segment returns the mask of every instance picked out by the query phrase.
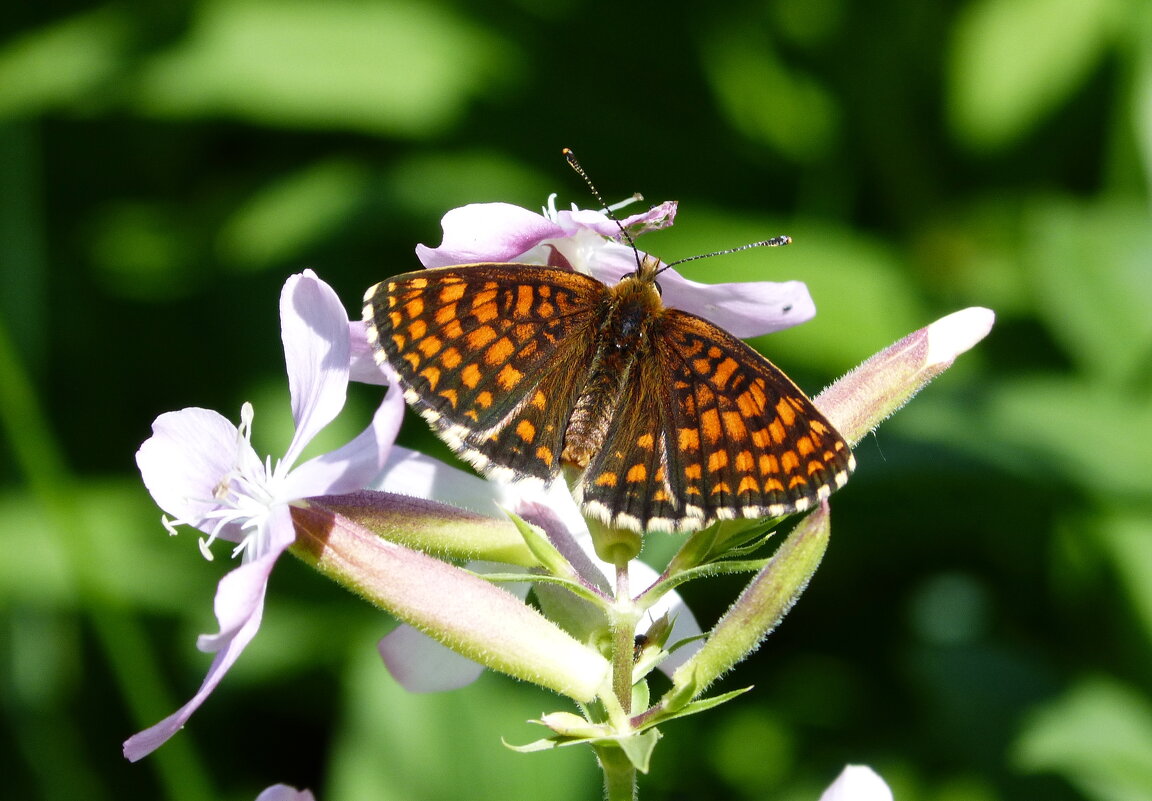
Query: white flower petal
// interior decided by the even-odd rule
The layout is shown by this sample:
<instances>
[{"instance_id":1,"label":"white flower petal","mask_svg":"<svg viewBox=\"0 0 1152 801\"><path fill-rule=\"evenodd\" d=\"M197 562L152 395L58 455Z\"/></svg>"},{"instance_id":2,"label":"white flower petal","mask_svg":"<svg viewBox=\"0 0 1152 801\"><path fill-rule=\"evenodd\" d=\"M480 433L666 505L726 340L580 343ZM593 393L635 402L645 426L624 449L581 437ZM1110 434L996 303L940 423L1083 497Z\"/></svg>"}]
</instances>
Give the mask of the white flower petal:
<instances>
[{"instance_id":1,"label":"white flower petal","mask_svg":"<svg viewBox=\"0 0 1152 801\"><path fill-rule=\"evenodd\" d=\"M335 292L308 270L288 278L281 295L280 307L282 334L293 415L296 425L295 434L283 460L284 469L288 469L315 435L336 417L345 404L351 352L347 314Z\"/></svg>"},{"instance_id":2,"label":"white flower petal","mask_svg":"<svg viewBox=\"0 0 1152 801\"><path fill-rule=\"evenodd\" d=\"M820 796L820 801L893 801L893 795L884 781L870 767L861 765L847 765L834 783Z\"/></svg>"},{"instance_id":3,"label":"white flower petal","mask_svg":"<svg viewBox=\"0 0 1152 801\"><path fill-rule=\"evenodd\" d=\"M196 519L217 505L214 500L219 484L233 469L238 462L240 449L252 450L246 440L240 439L236 426L215 411L199 408L187 408L179 411L162 414L152 424L153 435L142 444L135 457L145 485L158 505L170 515L183 520Z\"/></svg>"},{"instance_id":4,"label":"white flower petal","mask_svg":"<svg viewBox=\"0 0 1152 801\"><path fill-rule=\"evenodd\" d=\"M316 457L296 467L286 478L282 490L286 497L298 498L329 494L341 494L365 488L384 469L387 457L400 427L404 415L405 405L399 386L394 384L375 413L371 424L361 434L339 449Z\"/></svg>"},{"instance_id":5,"label":"white flower petal","mask_svg":"<svg viewBox=\"0 0 1152 801\"><path fill-rule=\"evenodd\" d=\"M260 594L248 617L232 633L230 637L217 643L218 650L200 688L190 701L174 713L153 726L129 738L123 745L124 757L134 762L144 757L160 746L183 727L186 722L213 691L259 629L263 607L263 590ZM269 557L267 566L251 563L241 566L237 571L253 567L253 572L267 574L275 557Z\"/></svg>"}]
</instances>

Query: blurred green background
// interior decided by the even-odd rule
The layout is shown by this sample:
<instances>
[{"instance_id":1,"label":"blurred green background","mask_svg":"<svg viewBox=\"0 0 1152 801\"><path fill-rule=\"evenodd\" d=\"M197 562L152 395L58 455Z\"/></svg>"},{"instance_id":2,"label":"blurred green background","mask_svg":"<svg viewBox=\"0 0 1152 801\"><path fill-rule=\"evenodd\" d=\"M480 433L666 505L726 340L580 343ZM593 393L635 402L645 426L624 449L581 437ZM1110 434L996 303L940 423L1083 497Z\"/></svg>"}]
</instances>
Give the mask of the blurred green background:
<instances>
[{"instance_id":1,"label":"blurred green background","mask_svg":"<svg viewBox=\"0 0 1152 801\"><path fill-rule=\"evenodd\" d=\"M593 203L559 154L570 145L608 198L680 199L678 225L641 243L667 260L789 232L796 244L687 264L696 280L805 279L820 309L812 324L755 342L812 393L882 346L946 313L975 304L998 312L992 335L858 448L859 472L834 501L832 548L807 593L778 632L721 689L757 685L738 702L665 729L642 799L814 799L847 761L873 764L905 801L1133 801L1152 798L1152 8L1145 0L967 0L963 2L792 0L645 3L415 0L219 0L158 2L11 4L0 23L0 492L0 796L25 799L248 799L278 780L314 789L321 799L598 799L599 776L587 750L516 756L500 744L538 737L523 721L564 704L497 675L440 697L400 693L374 653L387 619L288 558L273 575L263 630L213 697L169 745L135 766L120 758L121 740L177 708L198 686L209 659L193 649L196 634L215 630L210 601L227 561L204 562L191 532L170 540L132 460L157 413L198 404L237 419L243 400L255 402L257 450L280 455L291 433L276 309L283 278L310 266L337 289L354 317L365 286L416 266L415 243L438 244L440 214L467 201ZM685 591L702 620L715 620L739 586L726 580ZM330 441L340 442L363 424L379 391L361 388ZM412 419L401 441L444 453Z\"/></svg>"}]
</instances>

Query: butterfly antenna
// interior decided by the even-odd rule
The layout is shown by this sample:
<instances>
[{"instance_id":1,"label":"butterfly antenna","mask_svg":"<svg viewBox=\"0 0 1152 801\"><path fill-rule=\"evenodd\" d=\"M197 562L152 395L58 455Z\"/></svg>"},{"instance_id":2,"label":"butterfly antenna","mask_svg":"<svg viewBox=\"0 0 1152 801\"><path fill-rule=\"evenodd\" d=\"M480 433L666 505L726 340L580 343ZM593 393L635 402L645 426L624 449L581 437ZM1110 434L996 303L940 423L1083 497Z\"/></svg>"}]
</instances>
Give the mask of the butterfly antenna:
<instances>
[{"instance_id":1,"label":"butterfly antenna","mask_svg":"<svg viewBox=\"0 0 1152 801\"><path fill-rule=\"evenodd\" d=\"M766 240L750 243L742 246L684 258L678 260L665 265L659 270L662 272L674 266L693 261L716 256L729 254L760 247L773 247L791 244L792 240L789 235L780 235Z\"/></svg>"},{"instance_id":2,"label":"butterfly antenna","mask_svg":"<svg viewBox=\"0 0 1152 801\"><path fill-rule=\"evenodd\" d=\"M593 196L599 203L610 219L614 221L631 248L633 249L638 271L641 269L641 258L637 247L633 238L623 225L612 209L605 201L577 159L573 151L569 148L563 148L562 153L570 166L584 181Z\"/></svg>"}]
</instances>

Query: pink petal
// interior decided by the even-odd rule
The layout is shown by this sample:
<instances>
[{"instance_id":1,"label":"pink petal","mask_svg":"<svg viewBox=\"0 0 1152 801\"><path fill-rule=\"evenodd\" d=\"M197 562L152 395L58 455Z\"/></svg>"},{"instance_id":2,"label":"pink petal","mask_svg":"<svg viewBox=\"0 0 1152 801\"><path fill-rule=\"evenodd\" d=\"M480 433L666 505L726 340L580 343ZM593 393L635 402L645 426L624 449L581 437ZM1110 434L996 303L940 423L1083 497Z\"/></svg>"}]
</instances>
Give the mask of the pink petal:
<instances>
[{"instance_id":1,"label":"pink petal","mask_svg":"<svg viewBox=\"0 0 1152 801\"><path fill-rule=\"evenodd\" d=\"M353 320L348 322L350 342L350 370L349 379L360 383L382 385L390 383L382 369L376 361L373 349L367 341L364 322L360 320Z\"/></svg>"},{"instance_id":2,"label":"pink petal","mask_svg":"<svg viewBox=\"0 0 1152 801\"><path fill-rule=\"evenodd\" d=\"M264 591L269 573L278 554L270 554L263 559L243 565L222 579L217 598L217 612L222 630L230 629L228 637L218 637L213 643L217 651L201 687L189 702L174 713L153 726L129 738L123 745L124 756L129 760L135 762L152 752L182 728L187 721L218 685L259 629L262 616ZM233 615L234 608L222 609L221 595L243 595L248 599L246 615ZM242 589L232 586L225 588L226 581L236 585L244 585Z\"/></svg>"},{"instance_id":3,"label":"pink petal","mask_svg":"<svg viewBox=\"0 0 1152 801\"><path fill-rule=\"evenodd\" d=\"M443 239L441 245L435 249L419 244L416 249L417 257L426 268L481 262L507 262L535 247L541 240L562 236L566 233L561 227L539 214L508 203L483 203L468 205L451 210L442 217Z\"/></svg>"},{"instance_id":4,"label":"pink petal","mask_svg":"<svg viewBox=\"0 0 1152 801\"><path fill-rule=\"evenodd\" d=\"M285 497L299 498L327 494L341 494L364 488L382 471L403 419L405 405L399 385L393 384L375 413L371 425L354 439L337 450L318 456L300 465L288 475L284 487Z\"/></svg>"},{"instance_id":5,"label":"pink petal","mask_svg":"<svg viewBox=\"0 0 1152 801\"><path fill-rule=\"evenodd\" d=\"M212 499L221 480L236 466L241 447L251 451L251 446L239 438L236 426L215 411L199 408L189 408L162 414L152 424L153 435L142 444L135 457L145 485L158 505L175 518L192 521L218 505Z\"/></svg>"},{"instance_id":6,"label":"pink petal","mask_svg":"<svg viewBox=\"0 0 1152 801\"><path fill-rule=\"evenodd\" d=\"M351 352L347 315L336 293L311 271L289 277L282 291L280 304L282 335L296 432L283 460L285 465L292 465L308 442L338 414L345 404Z\"/></svg>"},{"instance_id":7,"label":"pink petal","mask_svg":"<svg viewBox=\"0 0 1152 801\"><path fill-rule=\"evenodd\" d=\"M263 791L257 796L256 801L315 801L314 795L308 790L297 790L289 785L279 784L268 788Z\"/></svg>"},{"instance_id":8,"label":"pink petal","mask_svg":"<svg viewBox=\"0 0 1152 801\"><path fill-rule=\"evenodd\" d=\"M379 641L378 649L388 671L405 690L414 693L440 692L464 687L478 679L485 670L483 666L455 652L412 627L402 624Z\"/></svg>"}]
</instances>

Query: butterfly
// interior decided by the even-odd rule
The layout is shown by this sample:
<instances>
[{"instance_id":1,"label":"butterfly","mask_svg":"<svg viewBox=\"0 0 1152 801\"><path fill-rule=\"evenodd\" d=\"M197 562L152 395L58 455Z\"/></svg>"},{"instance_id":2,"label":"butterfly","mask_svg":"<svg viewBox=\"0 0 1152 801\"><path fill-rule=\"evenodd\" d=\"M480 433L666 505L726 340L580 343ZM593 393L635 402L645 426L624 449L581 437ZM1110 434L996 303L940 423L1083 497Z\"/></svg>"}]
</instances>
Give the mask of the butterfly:
<instances>
[{"instance_id":1,"label":"butterfly","mask_svg":"<svg viewBox=\"0 0 1152 801\"><path fill-rule=\"evenodd\" d=\"M637 269L612 286L568 269L512 263L478 263L427 269L395 276L372 286L365 295L364 319L376 359L397 372L407 401L457 454L488 476L502 481L554 480L567 465L571 489L586 514L612 527L641 531L696 531L722 519L780 517L810 508L844 484L856 464L848 444L798 387L781 370L743 342L702 317L663 305L657 281L660 262L637 254Z\"/></svg>"}]
</instances>

